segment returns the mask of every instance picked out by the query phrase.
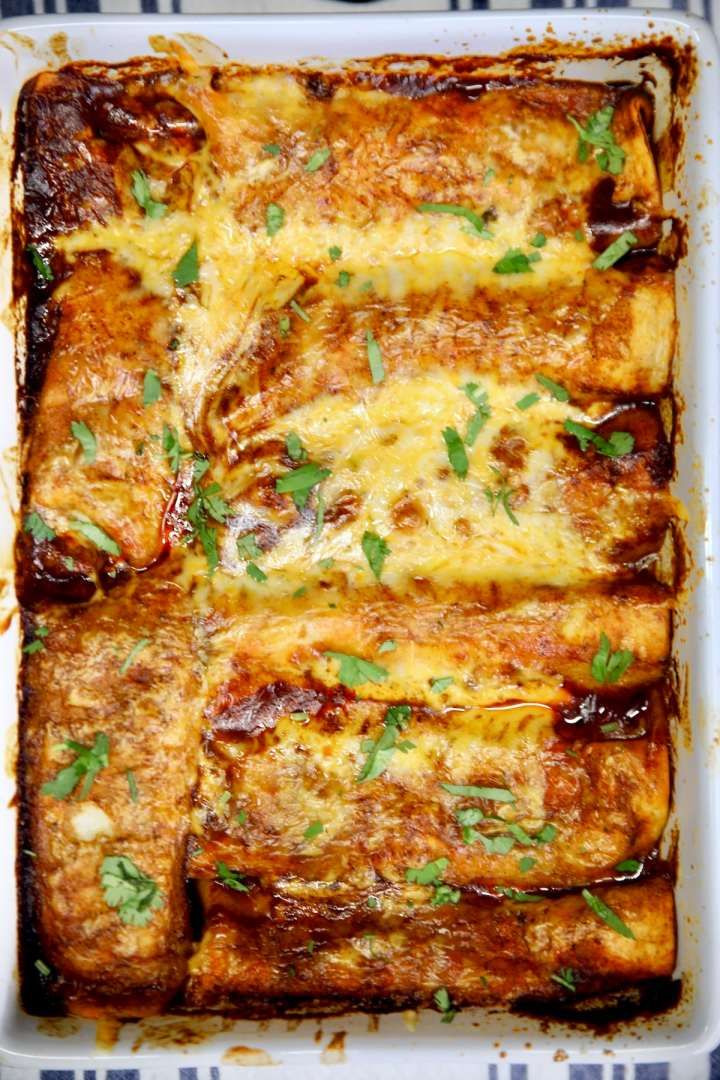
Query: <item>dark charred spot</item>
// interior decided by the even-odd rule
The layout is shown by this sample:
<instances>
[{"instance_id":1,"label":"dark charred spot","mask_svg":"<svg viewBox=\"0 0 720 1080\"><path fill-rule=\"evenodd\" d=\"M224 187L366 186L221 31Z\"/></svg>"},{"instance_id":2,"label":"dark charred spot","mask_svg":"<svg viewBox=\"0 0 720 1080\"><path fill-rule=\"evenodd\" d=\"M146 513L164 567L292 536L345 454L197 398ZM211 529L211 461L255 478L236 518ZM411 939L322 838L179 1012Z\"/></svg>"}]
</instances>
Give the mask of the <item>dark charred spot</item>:
<instances>
[{"instance_id":1,"label":"dark charred spot","mask_svg":"<svg viewBox=\"0 0 720 1080\"><path fill-rule=\"evenodd\" d=\"M267 684L247 696L237 697L238 686L235 680L223 688L215 702L206 711L206 715L211 722L215 733L253 736L275 727L280 718L294 712L305 712L310 717L315 717L337 697L337 692L292 685L282 680Z\"/></svg>"},{"instance_id":2,"label":"dark charred spot","mask_svg":"<svg viewBox=\"0 0 720 1080\"><path fill-rule=\"evenodd\" d=\"M336 90L336 81L332 77L322 73L314 72L305 77L303 81L307 92L316 99L326 101L332 99Z\"/></svg>"},{"instance_id":3,"label":"dark charred spot","mask_svg":"<svg viewBox=\"0 0 720 1080\"><path fill-rule=\"evenodd\" d=\"M31 606L45 600L68 603L83 603L89 601L96 589L95 576L101 566L100 552L95 563L89 551L75 542L72 537L64 536L51 542L44 541L38 542L25 534L18 537L17 564L17 592L22 602Z\"/></svg>"},{"instance_id":4,"label":"dark charred spot","mask_svg":"<svg viewBox=\"0 0 720 1080\"><path fill-rule=\"evenodd\" d=\"M587 200L587 219L592 235L592 248L597 251L602 251L625 231L632 231L638 239L638 246L645 248L652 248L656 246L661 236L661 221L651 216L638 200L618 202L612 201L617 181L611 176L601 176L589 194Z\"/></svg>"}]
</instances>

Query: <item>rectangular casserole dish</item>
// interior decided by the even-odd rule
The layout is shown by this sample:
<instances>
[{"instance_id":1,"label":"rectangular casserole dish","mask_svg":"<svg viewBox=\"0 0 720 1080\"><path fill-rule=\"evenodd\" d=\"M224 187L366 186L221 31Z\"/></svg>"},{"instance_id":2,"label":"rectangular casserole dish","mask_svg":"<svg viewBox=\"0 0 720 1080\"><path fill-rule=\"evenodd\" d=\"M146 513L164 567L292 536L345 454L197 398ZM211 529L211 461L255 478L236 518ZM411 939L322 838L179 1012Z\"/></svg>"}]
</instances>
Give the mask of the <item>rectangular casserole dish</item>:
<instances>
[{"instance_id":1,"label":"rectangular casserole dish","mask_svg":"<svg viewBox=\"0 0 720 1080\"><path fill-rule=\"evenodd\" d=\"M718 597L712 591L712 544L718 526L713 498L717 485L717 330L713 317L717 290L718 226L712 178L717 176L717 139L710 107L718 92L717 60L707 26L692 21L624 15L621 33L610 35L603 15L578 17L561 14L549 26L542 17L443 18L432 16L400 21L391 17L330 19L204 19L204 42L183 38L209 62L217 59L219 45L230 58L258 62L296 62L312 55L315 42L322 40L325 62L391 53L500 54L514 47L541 42L544 53L562 53L564 43L575 58L547 60L550 71L563 77L618 79L637 77L641 60L613 61L611 52L671 40L685 65L698 65L682 124L684 140L677 173L677 201L665 200L688 225L688 253L679 265L677 302L680 334L675 377L676 390L684 404L675 491L688 509L687 543L690 551L689 595L676 626L675 642L681 693L681 722L675 734L676 763L674 811L679 833L678 902L680 950L678 968L686 986L681 1004L669 1014L624 1026L607 1036L497 1013L469 1010L457 1018L452 1029L438 1027L437 1017L423 1013L410 1031L399 1016L382 1017L376 1033L361 1016L321 1022L327 1045L326 1061L340 1056L342 1044L366 1058L386 1059L390 1043L419 1050L423 1055L455 1053L475 1058L522 1048L524 1052L631 1050L639 1057L668 1057L668 1040L675 1055L710 1047L714 1040L713 1003L717 986L717 925L713 915L714 869L705 849L717 834L718 805L712 781L716 698L713 638ZM192 35L194 20L111 20L47 20L17 24L5 35L0 84L5 95L4 132L12 140L14 96L28 76L69 58L119 62L163 45L151 34ZM86 1022L41 1023L18 1012L13 978L14 942L8 942L2 1043L12 1061L47 1058L70 1062L108 1055L114 1063L135 1061L173 1043L173 1033L196 1041L203 1029L202 1021L150 1020L123 1027L112 1051ZM317 1052L318 1021L303 1021L298 1028L277 1020L259 1031L254 1023L216 1020L206 1024L207 1039L193 1051L195 1057L259 1064ZM0 656L9 701L17 669L17 635L4 636ZM11 448L16 438L10 381L2 421L3 448ZM7 846L6 865L11 865L15 816L9 811L1 842ZM12 337L4 334L7 378L12 381ZM657 109L660 126L668 87L658 82ZM15 897L9 880L6 916L14 923ZM576 57L582 43L592 43L593 57ZM5 526L9 548L14 525L9 514ZM47 1032L53 1029L66 1035L61 1044Z\"/></svg>"}]
</instances>

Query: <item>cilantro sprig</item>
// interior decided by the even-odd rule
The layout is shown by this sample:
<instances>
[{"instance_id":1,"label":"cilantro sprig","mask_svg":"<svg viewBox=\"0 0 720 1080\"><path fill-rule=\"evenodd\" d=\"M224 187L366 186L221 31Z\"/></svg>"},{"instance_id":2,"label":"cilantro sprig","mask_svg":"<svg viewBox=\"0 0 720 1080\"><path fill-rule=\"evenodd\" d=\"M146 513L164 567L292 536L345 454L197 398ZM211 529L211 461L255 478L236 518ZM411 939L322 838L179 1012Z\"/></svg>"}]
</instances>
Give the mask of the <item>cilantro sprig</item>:
<instances>
[{"instance_id":1,"label":"cilantro sprig","mask_svg":"<svg viewBox=\"0 0 720 1080\"><path fill-rule=\"evenodd\" d=\"M231 870L224 861L218 861L216 865L217 881L237 892L249 892L249 887L244 883L243 876L237 871Z\"/></svg>"},{"instance_id":2,"label":"cilantro sprig","mask_svg":"<svg viewBox=\"0 0 720 1080\"><path fill-rule=\"evenodd\" d=\"M331 470L323 467L312 461L307 461L298 467L276 478L275 487L276 491L281 494L290 494L297 508L302 510L307 503L311 490L319 484L331 474Z\"/></svg>"},{"instance_id":3,"label":"cilantro sprig","mask_svg":"<svg viewBox=\"0 0 720 1080\"><path fill-rule=\"evenodd\" d=\"M614 175L619 175L623 170L627 154L616 141L611 127L615 109L609 105L598 110L590 116L585 126L581 125L572 115L568 114L567 118L578 133L577 157L581 164L589 160L591 148L595 148L595 159L602 170Z\"/></svg>"},{"instance_id":4,"label":"cilantro sprig","mask_svg":"<svg viewBox=\"0 0 720 1080\"><path fill-rule=\"evenodd\" d=\"M196 456L193 467L193 484L194 498L187 510L187 520L191 527L189 541L199 540L205 554L208 565L209 573L213 574L219 564L217 545L217 529L209 524L209 519L224 525L231 511L221 494L221 487L217 482L202 487L200 481L211 466L206 458Z\"/></svg>"},{"instance_id":5,"label":"cilantro sprig","mask_svg":"<svg viewBox=\"0 0 720 1080\"><path fill-rule=\"evenodd\" d=\"M624 649L612 651L610 640L605 632L601 632L597 651L591 662L591 673L594 680L602 684L614 684L618 682L634 661L634 655L630 650Z\"/></svg>"},{"instance_id":6,"label":"cilantro sprig","mask_svg":"<svg viewBox=\"0 0 720 1080\"><path fill-rule=\"evenodd\" d=\"M144 211L146 216L151 219L159 219L167 212L167 205L152 198L149 178L143 170L134 170L131 174L131 192L139 207Z\"/></svg>"},{"instance_id":7,"label":"cilantro sprig","mask_svg":"<svg viewBox=\"0 0 720 1080\"><path fill-rule=\"evenodd\" d=\"M361 546L370 568L377 581L380 581L385 560L391 551L386 541L375 532L366 530L362 536Z\"/></svg>"},{"instance_id":8,"label":"cilantro sprig","mask_svg":"<svg viewBox=\"0 0 720 1080\"><path fill-rule=\"evenodd\" d=\"M64 740L59 746L76 754L74 761L59 772L54 779L42 785L41 793L62 801L72 793L84 777L84 782L79 794L80 799L86 798L94 780L101 769L107 767L109 762L109 738L104 732L98 732L95 736L93 747L85 746L73 740Z\"/></svg>"},{"instance_id":9,"label":"cilantro sprig","mask_svg":"<svg viewBox=\"0 0 720 1080\"><path fill-rule=\"evenodd\" d=\"M587 889L583 889L581 895L592 912L618 934L629 939L635 940L635 935L632 931L615 912L598 897Z\"/></svg>"},{"instance_id":10,"label":"cilantro sprig","mask_svg":"<svg viewBox=\"0 0 720 1080\"><path fill-rule=\"evenodd\" d=\"M446 1023L451 1023L457 1014L458 1010L454 1007L448 990L444 987L440 987L433 993L433 1000L438 1009L442 1013L441 1022Z\"/></svg>"},{"instance_id":11,"label":"cilantro sprig","mask_svg":"<svg viewBox=\"0 0 720 1080\"><path fill-rule=\"evenodd\" d=\"M445 214L464 218L469 224L473 232L483 239L492 238L492 234L487 227L486 213L481 215L472 209L458 204L424 202L417 205L418 212L426 213Z\"/></svg>"},{"instance_id":12,"label":"cilantro sprig","mask_svg":"<svg viewBox=\"0 0 720 1080\"><path fill-rule=\"evenodd\" d=\"M426 863L423 867L405 869L405 878L407 882L423 885L429 885L433 887L433 895L430 902L434 906L441 906L447 903L457 904L460 900L461 894L459 889L453 889L441 880L449 864L449 860L444 856Z\"/></svg>"},{"instance_id":13,"label":"cilantro sprig","mask_svg":"<svg viewBox=\"0 0 720 1080\"><path fill-rule=\"evenodd\" d=\"M30 534L36 542L44 542L49 541L55 538L57 534L44 520L40 514L36 511L31 511L26 516L23 525L23 531Z\"/></svg>"},{"instance_id":14,"label":"cilantro sprig","mask_svg":"<svg viewBox=\"0 0 720 1080\"><path fill-rule=\"evenodd\" d=\"M514 525L519 526L519 522L513 511L510 501L514 491L507 485L507 481L497 467L490 465L490 468L496 476L499 482L497 488L492 488L488 485L484 487L483 492L490 506L492 515L494 517L499 506L503 509L506 515Z\"/></svg>"},{"instance_id":15,"label":"cilantro sprig","mask_svg":"<svg viewBox=\"0 0 720 1080\"><path fill-rule=\"evenodd\" d=\"M154 910L163 906L163 899L157 883L142 871L129 857L112 855L104 857L100 870L101 885L104 891L105 901L111 908L115 908L120 919L125 924L137 927L144 927L152 920Z\"/></svg>"},{"instance_id":16,"label":"cilantro sprig","mask_svg":"<svg viewBox=\"0 0 720 1080\"><path fill-rule=\"evenodd\" d=\"M478 384L470 382L461 387L463 391L475 407L475 412L469 420L465 437L465 443L469 448L473 446L480 432L490 418L491 412L487 392L480 389Z\"/></svg>"},{"instance_id":17,"label":"cilantro sprig","mask_svg":"<svg viewBox=\"0 0 720 1080\"><path fill-rule=\"evenodd\" d=\"M581 452L586 452L591 445L602 455L610 457L617 457L624 456L632 452L635 444L634 437L629 433L621 431L613 431L608 440L591 428L567 418L564 423L564 430L577 439Z\"/></svg>"},{"instance_id":18,"label":"cilantro sprig","mask_svg":"<svg viewBox=\"0 0 720 1080\"><path fill-rule=\"evenodd\" d=\"M415 744L407 740L398 741L398 733L406 727L411 714L411 707L406 705L388 707L383 722L384 728L377 740L367 739L362 742L360 750L368 756L356 779L357 783L375 779L386 770L395 751L406 753L415 748Z\"/></svg>"},{"instance_id":19,"label":"cilantro sprig","mask_svg":"<svg viewBox=\"0 0 720 1080\"><path fill-rule=\"evenodd\" d=\"M380 684L388 678L389 672L379 665L354 655L336 651L326 651L322 654L327 658L337 661L339 667L337 679L341 684L351 688L370 682L374 684Z\"/></svg>"}]
</instances>

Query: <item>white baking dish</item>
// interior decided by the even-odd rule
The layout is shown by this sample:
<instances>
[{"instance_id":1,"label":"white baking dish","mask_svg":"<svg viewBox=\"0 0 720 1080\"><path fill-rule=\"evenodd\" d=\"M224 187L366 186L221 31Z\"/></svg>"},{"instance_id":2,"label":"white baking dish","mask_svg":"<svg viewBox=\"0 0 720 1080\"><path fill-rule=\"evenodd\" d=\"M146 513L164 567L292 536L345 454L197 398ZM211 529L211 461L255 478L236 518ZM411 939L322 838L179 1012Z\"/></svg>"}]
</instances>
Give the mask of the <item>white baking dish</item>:
<instances>
[{"instance_id":1,"label":"white baking dish","mask_svg":"<svg viewBox=\"0 0 720 1080\"><path fill-rule=\"evenodd\" d=\"M0 776L0 917L7 930L0 938L0 1064L105 1065L171 1065L227 1061L248 1064L332 1062L346 1058L352 1062L415 1065L449 1060L498 1061L521 1051L523 1059L582 1054L584 1061L606 1061L609 1050L627 1060L674 1060L710 1048L720 1041L720 777L717 758L720 732L720 573L714 561L720 540L720 59L708 25L690 17L614 10L587 12L523 12L500 14L377 15L270 17L63 17L8 21L0 34L0 120L5 147L12 144L15 96L26 77L69 58L116 61L151 52L151 35L202 35L204 59L226 56L251 62L295 62L321 53L326 63L387 53L497 54L526 43L529 37L615 47L669 36L697 60L697 80L685 118L685 140L675 195L667 200L688 222L688 253L678 272L679 344L676 383L684 404L676 492L688 508L687 540L693 557L689 596L679 621L674 645L684 693L683 721L675 735L676 759L674 820L679 832L678 928L680 945L678 968L686 983L679 1008L655 1020L631 1023L611 1036L480 1010L462 1012L451 1026L440 1024L437 1013L421 1013L415 1026L407 1016L385 1016L375 1025L362 1016L290 1024L162 1019L124 1026L119 1033L76 1021L47 1022L23 1015L17 1003L15 940L16 902L13 867L15 838L14 782L10 771ZM13 338L6 319L0 326L0 441L13 493L12 448L16 441ZM0 639L3 737L12 748L16 717L17 619ZM553 71L587 78L621 78L638 73L637 63L594 60L555 63ZM0 161L0 204L3 216L0 286L5 304L11 299L7 217L11 156L6 151ZM12 495L6 497L0 518L0 550L10 551L13 531Z\"/></svg>"}]
</instances>

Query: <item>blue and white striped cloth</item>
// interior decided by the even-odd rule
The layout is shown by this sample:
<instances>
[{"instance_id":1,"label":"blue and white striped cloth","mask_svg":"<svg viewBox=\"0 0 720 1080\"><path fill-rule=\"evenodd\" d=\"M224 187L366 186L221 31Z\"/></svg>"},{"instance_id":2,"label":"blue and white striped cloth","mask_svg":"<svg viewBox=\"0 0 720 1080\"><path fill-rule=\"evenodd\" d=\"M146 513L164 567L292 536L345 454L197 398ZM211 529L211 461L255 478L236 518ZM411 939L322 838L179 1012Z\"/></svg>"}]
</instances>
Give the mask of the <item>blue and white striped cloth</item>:
<instances>
[{"instance_id":1,"label":"blue and white striped cloth","mask_svg":"<svg viewBox=\"0 0 720 1080\"><path fill-rule=\"evenodd\" d=\"M202 14L330 12L344 13L361 10L386 11L465 11L611 7L647 7L693 13L720 27L720 0L556 0L0 0L2 18L39 14ZM264 1067L186 1067L171 1069L151 1065L133 1069L19 1069L0 1066L0 1080L232 1080L316 1080L327 1073L327 1080L427 1080L414 1057L404 1065L375 1066L356 1061L328 1066L317 1064ZM697 1055L671 1065L665 1062L626 1065L610 1060L605 1064L583 1064L571 1061L539 1066L513 1061L503 1063L470 1065L445 1061L442 1066L442 1080L720 1080L720 1046L710 1055Z\"/></svg>"}]
</instances>

